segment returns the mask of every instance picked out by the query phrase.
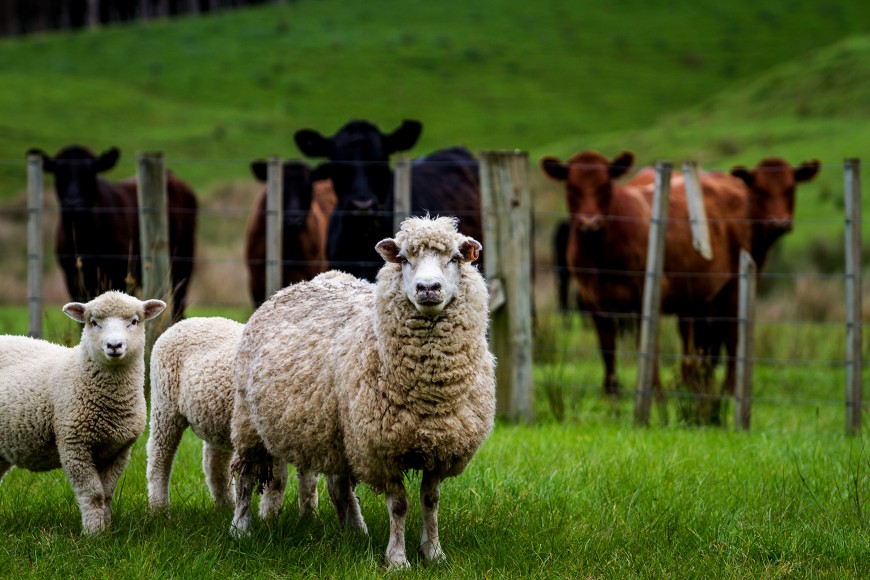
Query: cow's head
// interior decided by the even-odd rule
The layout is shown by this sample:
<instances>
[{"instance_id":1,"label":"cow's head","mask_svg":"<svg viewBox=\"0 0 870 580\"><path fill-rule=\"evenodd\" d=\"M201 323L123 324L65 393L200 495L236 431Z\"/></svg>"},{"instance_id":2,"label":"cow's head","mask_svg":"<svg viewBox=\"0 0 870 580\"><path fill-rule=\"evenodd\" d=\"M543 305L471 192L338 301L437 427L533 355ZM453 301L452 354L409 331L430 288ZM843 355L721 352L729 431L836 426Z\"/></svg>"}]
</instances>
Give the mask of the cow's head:
<instances>
[{"instance_id":1,"label":"cow's head","mask_svg":"<svg viewBox=\"0 0 870 580\"><path fill-rule=\"evenodd\" d=\"M28 155L38 155L42 157L44 171L53 174L55 179L55 187L62 211L75 211L87 209L93 206L97 193L97 178L98 174L112 169L118 162L121 152L115 147L110 148L98 156L85 147L77 145L73 145L63 149L53 158L37 148L28 151Z\"/></svg>"},{"instance_id":2,"label":"cow's head","mask_svg":"<svg viewBox=\"0 0 870 580\"><path fill-rule=\"evenodd\" d=\"M613 188L612 181L624 175L632 166L635 157L629 152L624 152L611 161L596 152L587 151L576 154L564 163L553 157L546 157L541 160L541 168L550 178L565 183L567 205L573 227L582 232L591 232L600 230L604 225L611 201Z\"/></svg>"},{"instance_id":3,"label":"cow's head","mask_svg":"<svg viewBox=\"0 0 870 580\"><path fill-rule=\"evenodd\" d=\"M332 137L325 137L315 130L305 129L296 132L295 140L300 150L308 157L326 158L331 161L324 165L322 171L324 177L331 177L338 200L337 210L356 213L373 213L392 210L393 175L389 165L389 156L396 152L411 149L416 143L423 128L419 122L406 120L394 132L387 134L383 133L373 124L367 121L355 120L347 123Z\"/></svg>"},{"instance_id":4,"label":"cow's head","mask_svg":"<svg viewBox=\"0 0 870 580\"><path fill-rule=\"evenodd\" d=\"M753 238L763 237L769 243L792 229L795 205L795 191L798 183L807 182L813 179L819 171L820 163L816 160L807 161L794 168L781 158L770 157L763 159L752 171L740 166L732 169L731 174L739 178L747 185L749 192L749 207L750 217L753 221Z\"/></svg>"},{"instance_id":5,"label":"cow's head","mask_svg":"<svg viewBox=\"0 0 870 580\"><path fill-rule=\"evenodd\" d=\"M298 229L305 226L307 217L311 207L312 199L312 173L307 164L299 161L285 161L282 165L282 205L283 225L285 229L294 228ZM252 173L259 181L266 183L268 179L268 163L263 160L254 160L250 165Z\"/></svg>"}]
</instances>

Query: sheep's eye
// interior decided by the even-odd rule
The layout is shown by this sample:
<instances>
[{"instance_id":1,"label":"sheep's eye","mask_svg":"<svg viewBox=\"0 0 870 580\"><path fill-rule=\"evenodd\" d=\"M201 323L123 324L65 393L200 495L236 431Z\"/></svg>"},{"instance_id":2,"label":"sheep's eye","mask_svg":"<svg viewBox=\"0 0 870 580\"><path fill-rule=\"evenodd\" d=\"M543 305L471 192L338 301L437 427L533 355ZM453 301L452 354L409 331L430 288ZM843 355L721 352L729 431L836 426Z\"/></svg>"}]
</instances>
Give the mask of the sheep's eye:
<instances>
[{"instance_id":1,"label":"sheep's eye","mask_svg":"<svg viewBox=\"0 0 870 580\"><path fill-rule=\"evenodd\" d=\"M101 328L95 318L90 320L90 325L95 328Z\"/></svg>"},{"instance_id":2,"label":"sheep's eye","mask_svg":"<svg viewBox=\"0 0 870 580\"><path fill-rule=\"evenodd\" d=\"M462 255L460 254L456 254L451 258L451 262L456 263L460 263L462 260Z\"/></svg>"},{"instance_id":3,"label":"sheep's eye","mask_svg":"<svg viewBox=\"0 0 870 580\"><path fill-rule=\"evenodd\" d=\"M130 325L132 326L136 326L137 325L139 321L138 317L134 317L131 321Z\"/></svg>"},{"instance_id":4,"label":"sheep's eye","mask_svg":"<svg viewBox=\"0 0 870 580\"><path fill-rule=\"evenodd\" d=\"M406 256L401 254L397 256L397 257L402 265L408 264L409 262Z\"/></svg>"}]
</instances>

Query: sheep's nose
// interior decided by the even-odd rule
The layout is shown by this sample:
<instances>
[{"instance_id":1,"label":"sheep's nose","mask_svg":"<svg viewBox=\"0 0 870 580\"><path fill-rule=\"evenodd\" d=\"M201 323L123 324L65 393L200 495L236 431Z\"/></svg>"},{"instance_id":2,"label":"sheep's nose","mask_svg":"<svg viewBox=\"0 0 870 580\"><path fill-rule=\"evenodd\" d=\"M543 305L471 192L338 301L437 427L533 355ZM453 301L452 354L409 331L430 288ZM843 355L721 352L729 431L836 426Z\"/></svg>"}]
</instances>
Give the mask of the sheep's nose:
<instances>
[{"instance_id":1,"label":"sheep's nose","mask_svg":"<svg viewBox=\"0 0 870 580\"><path fill-rule=\"evenodd\" d=\"M441 290L441 283L437 281L432 282L417 282L416 287L417 292L437 292Z\"/></svg>"},{"instance_id":2,"label":"sheep's nose","mask_svg":"<svg viewBox=\"0 0 870 580\"><path fill-rule=\"evenodd\" d=\"M117 356L123 354L124 346L124 342L117 342L115 343L107 343L106 347L109 352L110 356Z\"/></svg>"}]
</instances>

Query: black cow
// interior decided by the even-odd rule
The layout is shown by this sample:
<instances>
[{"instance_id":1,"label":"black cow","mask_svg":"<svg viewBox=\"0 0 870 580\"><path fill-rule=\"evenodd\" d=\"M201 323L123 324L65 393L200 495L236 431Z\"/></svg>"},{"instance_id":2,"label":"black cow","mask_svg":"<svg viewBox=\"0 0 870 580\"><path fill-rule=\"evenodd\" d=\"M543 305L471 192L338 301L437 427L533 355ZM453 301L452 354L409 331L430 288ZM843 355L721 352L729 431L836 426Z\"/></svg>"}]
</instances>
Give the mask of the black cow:
<instances>
[{"instance_id":1,"label":"black cow","mask_svg":"<svg viewBox=\"0 0 870 580\"><path fill-rule=\"evenodd\" d=\"M300 150L308 157L329 159L320 169L331 178L339 202L330 220L327 241L327 256L330 266L373 281L383 262L373 248L378 242L393 235L394 178L389 163L389 155L414 147L423 128L419 122L406 120L393 133L385 134L369 121L355 120L347 123L334 135L328 138L311 129L298 130L294 137ZM414 215L452 215L459 218L461 233L482 240L479 175L478 163L466 148L450 147L415 160L412 165L411 189L412 193L411 210Z\"/></svg>"},{"instance_id":2,"label":"black cow","mask_svg":"<svg viewBox=\"0 0 870 580\"><path fill-rule=\"evenodd\" d=\"M121 155L115 146L97 156L84 146L72 145L61 150L54 158L38 149L31 149L28 153L42 156L44 171L53 174L60 207L60 217L56 237L56 256L63 270L69 295L74 301L87 301L108 290L134 291L141 284L140 242L136 180L132 179L111 183L97 175L113 168ZM190 186L166 171L170 261L175 321L182 318L186 305L186 295L193 268L195 241L197 199Z\"/></svg>"}]
</instances>

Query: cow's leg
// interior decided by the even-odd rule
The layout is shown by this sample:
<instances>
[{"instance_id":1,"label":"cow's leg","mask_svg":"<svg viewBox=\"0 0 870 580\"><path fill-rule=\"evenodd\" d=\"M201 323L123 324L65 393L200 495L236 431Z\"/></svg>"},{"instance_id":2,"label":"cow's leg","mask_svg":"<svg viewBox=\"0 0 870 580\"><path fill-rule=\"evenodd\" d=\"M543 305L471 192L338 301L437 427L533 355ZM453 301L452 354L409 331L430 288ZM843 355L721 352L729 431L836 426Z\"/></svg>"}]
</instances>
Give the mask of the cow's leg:
<instances>
[{"instance_id":1,"label":"cow's leg","mask_svg":"<svg viewBox=\"0 0 870 580\"><path fill-rule=\"evenodd\" d=\"M445 561L446 557L441 547L438 532L438 509L440 498L440 478L430 472L424 472L420 490L420 498L422 518L422 528L420 546L420 553L427 563Z\"/></svg>"},{"instance_id":2,"label":"cow's leg","mask_svg":"<svg viewBox=\"0 0 870 580\"><path fill-rule=\"evenodd\" d=\"M229 467L232 457L232 453L216 447L204 441L203 446L202 467L210 494L216 505L220 507L231 505L233 501L232 486L232 480Z\"/></svg>"},{"instance_id":3,"label":"cow's leg","mask_svg":"<svg viewBox=\"0 0 870 580\"><path fill-rule=\"evenodd\" d=\"M605 394L610 395L619 395L619 384L616 376L615 363L616 335L616 327L614 319L606 314L595 313L592 315L596 330L601 354L604 365L604 378L603 389Z\"/></svg>"}]
</instances>

